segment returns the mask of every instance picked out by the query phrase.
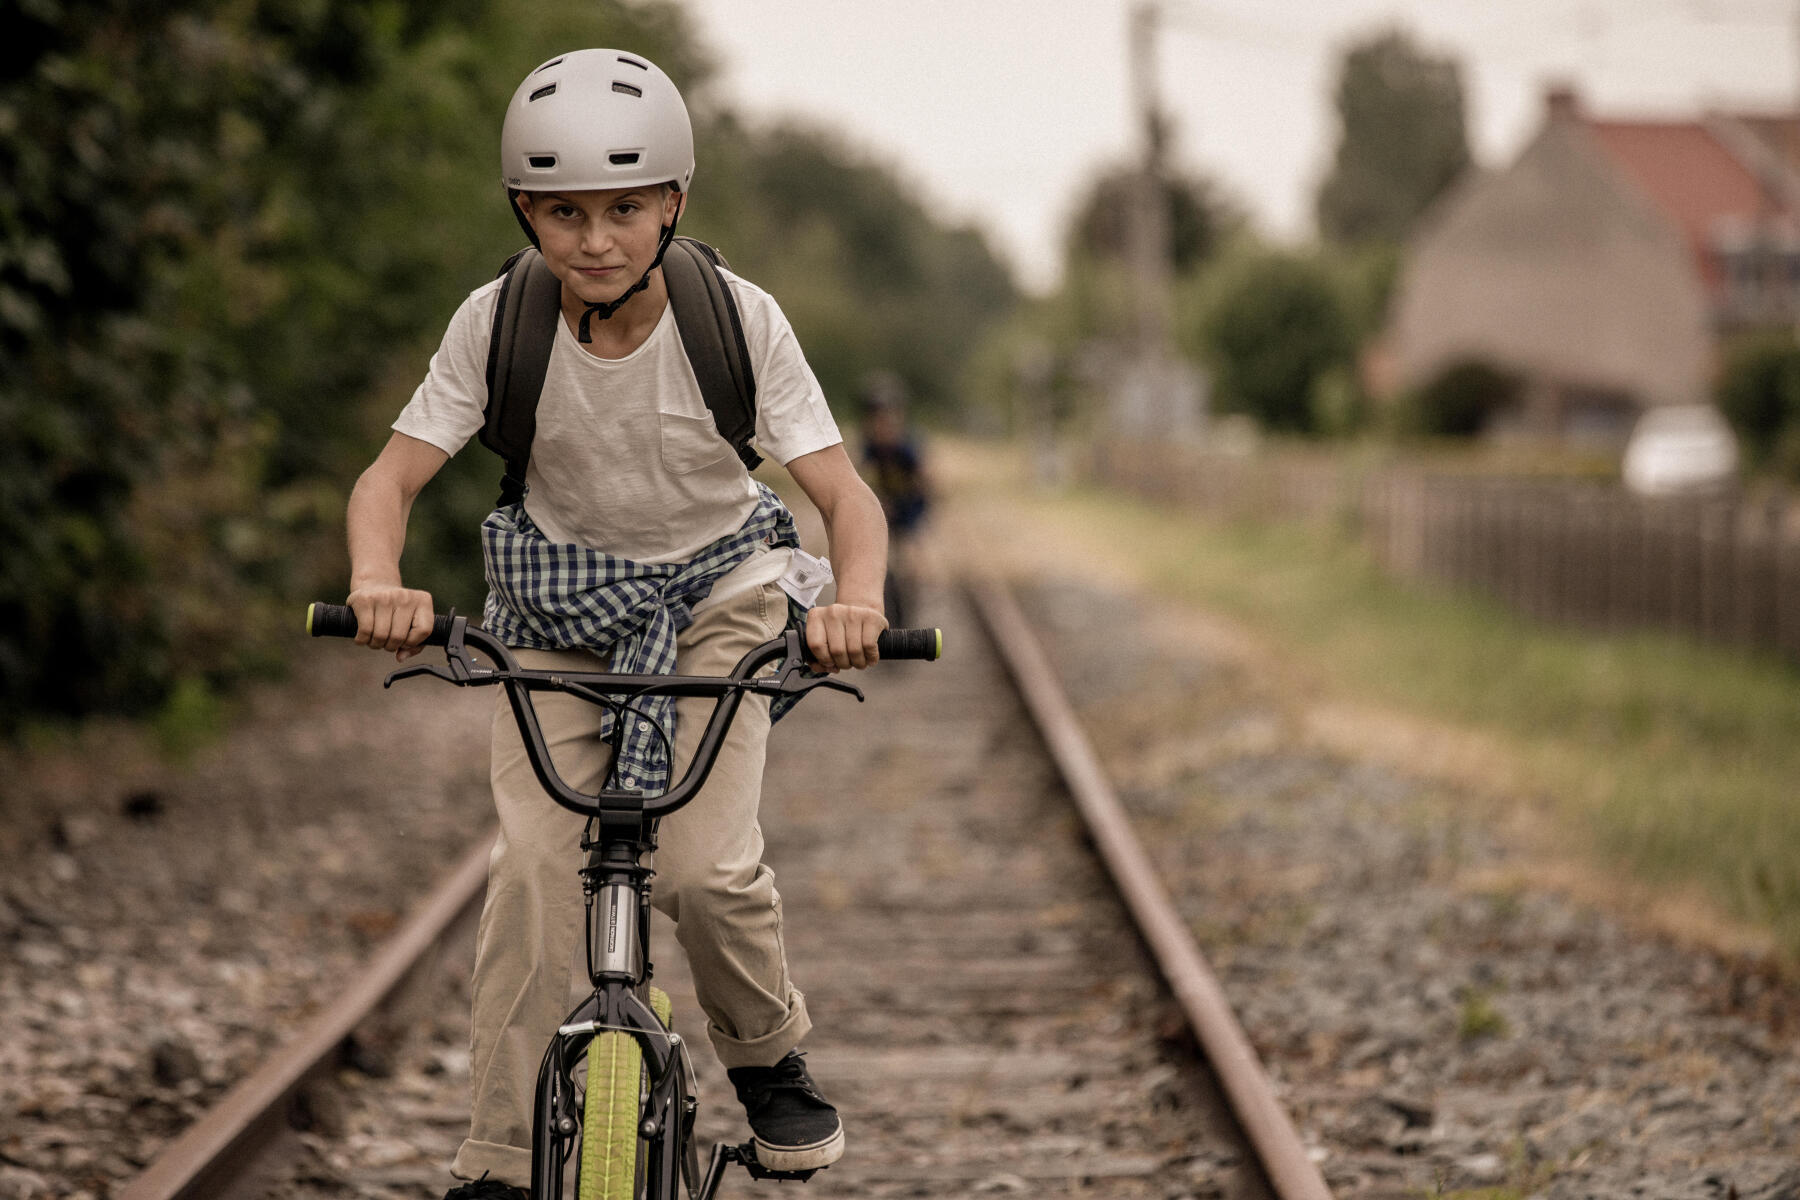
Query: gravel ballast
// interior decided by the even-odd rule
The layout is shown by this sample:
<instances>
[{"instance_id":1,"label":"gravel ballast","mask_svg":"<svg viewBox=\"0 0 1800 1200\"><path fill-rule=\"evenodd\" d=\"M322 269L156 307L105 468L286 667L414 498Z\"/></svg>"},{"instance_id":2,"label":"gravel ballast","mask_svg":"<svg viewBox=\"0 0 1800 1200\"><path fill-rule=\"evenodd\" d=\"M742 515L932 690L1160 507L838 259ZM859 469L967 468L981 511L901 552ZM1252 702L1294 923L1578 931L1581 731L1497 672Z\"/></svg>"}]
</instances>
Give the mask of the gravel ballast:
<instances>
[{"instance_id":1,"label":"gravel ballast","mask_svg":"<svg viewBox=\"0 0 1800 1200\"><path fill-rule=\"evenodd\" d=\"M1336 1193L1343 1196L1800 1197L1800 1071L1793 987L1760 961L1684 945L1630 918L1538 885L1526 857L1451 786L1317 745L1291 700L1209 639L1188 637L1188 614L1129 589L1036 578L1021 591L1127 805ZM8 756L0 846L9 867L0 887L0 1197L104 1197L319 1005L489 821L483 762L491 700L425 682L381 692L386 660L342 646L307 646L293 681L257 693L231 735L182 770L160 764L128 735L96 726L70 747ZM975 806L974 763L1005 762L1022 779L1028 742L983 724L970 713L930 727L906 712L830 729L834 738L891 737L788 795L791 813L769 819L771 853L791 903L809 909L802 977L840 1039L820 1060L876 1061L880 1046L930 1034L905 1019L907 973L856 983L857 958L836 946L879 943L880 906L948 898L962 868L959 839L906 813L906 787L928 767ZM466 1003L457 953L421 1040L345 1074L341 1104L322 1098L310 1133L317 1175L359 1180L357 1195L430 1195L439 1148L458 1137L468 1067L453 1006ZM1081 1194L1213 1195L1220 1151L1184 1159L1178 1133L1157 1133L1155 1166L1127 1181L1067 1177ZM909 1195L1044 1188L998 1166L974 1181L946 1173L935 1192L871 1172L865 1183ZM1035 943L1004 935L1020 955L1067 953L1081 914L1057 910ZM962 1116L972 1138L1024 1138L999 1102ZM362 1123L353 1102L361 1090L407 1118L418 1138ZM1079 1159L1081 1114L1064 1104L1066 1129L1033 1134L1043 1152ZM887 826L832 814L861 778L881 781L866 799ZM1154 1105L1182 1092L1156 1050L1143 1049ZM780 772L799 780L823 751L789 737ZM910 1102L891 1122L899 1139L928 1137L924 1104ZM912 943L896 928L881 956L909 963ZM982 1031L999 1048L1021 1033L996 1016ZM891 875L883 856L903 845L907 874ZM1137 1144L1139 1127L1126 1120L1106 1135ZM1020 1105L1056 1108L1026 1086ZM881 1094L856 1099L878 1113Z\"/></svg>"},{"instance_id":2,"label":"gravel ballast","mask_svg":"<svg viewBox=\"0 0 1800 1200\"><path fill-rule=\"evenodd\" d=\"M1475 1193L1548 1197L1783 1197L1800 1195L1800 1061L1789 1024L1797 997L1765 964L1681 945L1621 918L1527 884L1520 853L1470 815L1481 807L1441 786L1309 747L1290 706L1257 684L1245 662L1180 637L1182 615L1135 594L1062 581L1026 588L1023 598L1075 695L1117 786L1337 1195L1369 1197Z\"/></svg>"}]
</instances>

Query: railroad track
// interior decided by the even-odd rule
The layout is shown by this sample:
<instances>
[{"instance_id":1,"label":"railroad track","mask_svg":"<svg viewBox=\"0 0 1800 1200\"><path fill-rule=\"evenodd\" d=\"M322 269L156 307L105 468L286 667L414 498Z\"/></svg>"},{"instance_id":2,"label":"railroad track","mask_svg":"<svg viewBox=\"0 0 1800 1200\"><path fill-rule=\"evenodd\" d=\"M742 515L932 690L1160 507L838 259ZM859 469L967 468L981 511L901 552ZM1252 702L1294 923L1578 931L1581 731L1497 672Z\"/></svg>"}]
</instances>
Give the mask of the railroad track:
<instances>
[{"instance_id":1,"label":"railroad track","mask_svg":"<svg viewBox=\"0 0 1800 1200\"><path fill-rule=\"evenodd\" d=\"M986 584L972 590L973 608L946 600L937 614L953 653L939 666L899 665L870 680L868 707L818 700L772 740L764 828L788 916L788 952L817 1026L806 1045L814 1071L843 1109L853 1148L844 1161L806 1185L809 1198L991 1194L1320 1198L1329 1195L1218 991L1134 843L1072 713L1004 588ZM481 851L477 848L389 943L370 972L119 1194L123 1200L248 1196L285 1200L438 1195L466 1113L466 1059L456 1042L469 907L479 898ZM347 1036L408 978L408 1013L436 1017L375 1073L340 1069ZM670 928L657 930L659 980L675 997L678 1028L698 1040L704 1031ZM722 1071L702 1052L703 1137L738 1140L743 1130ZM299 1104L313 1128L266 1148ZM727 1183L732 1195L777 1194L740 1176ZM445 936L442 970L413 965Z\"/></svg>"}]
</instances>

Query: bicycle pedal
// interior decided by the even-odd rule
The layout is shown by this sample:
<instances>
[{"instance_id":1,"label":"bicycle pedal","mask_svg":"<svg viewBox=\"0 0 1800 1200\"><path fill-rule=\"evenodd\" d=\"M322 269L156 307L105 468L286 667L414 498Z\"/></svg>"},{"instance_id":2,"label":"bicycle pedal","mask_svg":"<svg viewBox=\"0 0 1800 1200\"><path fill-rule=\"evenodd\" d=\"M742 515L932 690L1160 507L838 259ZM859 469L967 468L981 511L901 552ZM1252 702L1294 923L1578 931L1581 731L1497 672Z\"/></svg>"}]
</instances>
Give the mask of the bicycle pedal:
<instances>
[{"instance_id":1,"label":"bicycle pedal","mask_svg":"<svg viewBox=\"0 0 1800 1200\"><path fill-rule=\"evenodd\" d=\"M824 1166L797 1171L779 1171L764 1166L756 1158L754 1142L746 1142L733 1148L735 1159L744 1166L753 1179L762 1180L803 1182L809 1179L820 1170L826 1169Z\"/></svg>"}]
</instances>

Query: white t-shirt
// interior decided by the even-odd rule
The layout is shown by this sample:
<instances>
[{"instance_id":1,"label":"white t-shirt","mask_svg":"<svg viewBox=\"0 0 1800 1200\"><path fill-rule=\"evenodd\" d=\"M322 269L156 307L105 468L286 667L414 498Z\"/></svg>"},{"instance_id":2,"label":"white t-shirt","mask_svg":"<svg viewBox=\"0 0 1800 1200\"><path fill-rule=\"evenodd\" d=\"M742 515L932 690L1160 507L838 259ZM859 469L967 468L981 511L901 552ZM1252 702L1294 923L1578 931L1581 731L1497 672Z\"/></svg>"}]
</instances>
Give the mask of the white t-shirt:
<instances>
[{"instance_id":1,"label":"white t-shirt","mask_svg":"<svg viewBox=\"0 0 1800 1200\"><path fill-rule=\"evenodd\" d=\"M537 410L525 509L545 536L644 563L682 562L743 524L757 504L757 488L731 446L718 432L682 346L671 306L642 345L622 359L601 359L584 350L566 320L560 320ZM725 277L738 306L757 387L756 448L782 464L843 440L786 318L768 293L727 271ZM473 291L454 315L425 378L391 428L454 455L484 425L485 374L492 321L500 280ZM715 586L711 601L781 576L790 555L781 552L754 556Z\"/></svg>"}]
</instances>

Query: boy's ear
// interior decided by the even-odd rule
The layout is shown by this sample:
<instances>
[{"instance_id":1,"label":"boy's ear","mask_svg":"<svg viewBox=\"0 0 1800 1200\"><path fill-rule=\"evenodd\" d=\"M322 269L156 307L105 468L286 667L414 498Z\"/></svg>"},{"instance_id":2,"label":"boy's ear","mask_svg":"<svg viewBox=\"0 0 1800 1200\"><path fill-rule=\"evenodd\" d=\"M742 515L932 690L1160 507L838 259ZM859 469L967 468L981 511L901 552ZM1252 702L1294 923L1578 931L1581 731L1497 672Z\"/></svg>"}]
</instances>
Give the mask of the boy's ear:
<instances>
[{"instance_id":1,"label":"boy's ear","mask_svg":"<svg viewBox=\"0 0 1800 1200\"><path fill-rule=\"evenodd\" d=\"M532 198L529 192L520 191L514 195L513 200L515 207L526 222L532 223ZM531 227L535 230L535 223Z\"/></svg>"},{"instance_id":2,"label":"boy's ear","mask_svg":"<svg viewBox=\"0 0 1800 1200\"><path fill-rule=\"evenodd\" d=\"M676 219L684 212L688 193L669 187L665 198L664 225Z\"/></svg>"}]
</instances>

